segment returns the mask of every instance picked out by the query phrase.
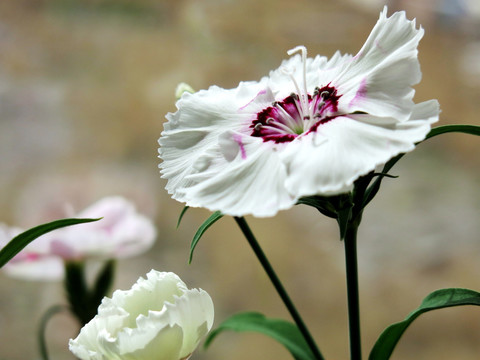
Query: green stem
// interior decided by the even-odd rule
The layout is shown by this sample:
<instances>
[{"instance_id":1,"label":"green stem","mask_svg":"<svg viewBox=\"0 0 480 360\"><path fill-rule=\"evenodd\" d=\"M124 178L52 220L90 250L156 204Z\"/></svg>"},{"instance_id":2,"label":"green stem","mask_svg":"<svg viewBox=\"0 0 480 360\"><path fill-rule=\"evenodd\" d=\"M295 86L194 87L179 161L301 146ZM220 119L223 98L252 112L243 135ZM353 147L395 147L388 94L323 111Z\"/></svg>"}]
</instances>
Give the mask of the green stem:
<instances>
[{"instance_id":1,"label":"green stem","mask_svg":"<svg viewBox=\"0 0 480 360\"><path fill-rule=\"evenodd\" d=\"M42 360L49 360L46 341L46 327L49 320L56 314L60 312L68 309L68 307L64 305L56 305L49 308L42 317L40 323L38 335L39 349Z\"/></svg>"},{"instance_id":2,"label":"green stem","mask_svg":"<svg viewBox=\"0 0 480 360\"><path fill-rule=\"evenodd\" d=\"M244 218L242 217L236 217L234 218L250 245L271 281L277 292L284 303L312 352L316 360L325 360L318 348L313 338L290 298L267 258Z\"/></svg>"},{"instance_id":3,"label":"green stem","mask_svg":"<svg viewBox=\"0 0 480 360\"><path fill-rule=\"evenodd\" d=\"M352 221L348 226L344 239L345 247L346 275L347 288L348 306L349 330L350 342L350 348L351 360L362 360L361 350L360 315L359 304L358 266L357 263L357 239L358 223Z\"/></svg>"}]
</instances>

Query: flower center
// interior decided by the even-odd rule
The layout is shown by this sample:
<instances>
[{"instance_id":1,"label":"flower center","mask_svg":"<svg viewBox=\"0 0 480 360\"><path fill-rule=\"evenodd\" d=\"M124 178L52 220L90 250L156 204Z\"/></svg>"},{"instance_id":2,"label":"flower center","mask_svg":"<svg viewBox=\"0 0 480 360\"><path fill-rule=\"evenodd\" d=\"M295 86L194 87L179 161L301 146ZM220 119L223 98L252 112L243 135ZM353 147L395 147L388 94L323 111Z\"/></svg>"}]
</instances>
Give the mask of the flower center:
<instances>
[{"instance_id":1,"label":"flower center","mask_svg":"<svg viewBox=\"0 0 480 360\"><path fill-rule=\"evenodd\" d=\"M302 55L303 71L303 89L301 90L298 85L292 74L285 69L282 69L291 79L294 84L297 93L293 93L280 101L276 101L270 106L259 112L249 127L252 131L251 136L258 137L262 137L264 141L273 141L277 143L290 142L300 135L314 131L322 124L334 119L337 115L335 115L338 109L338 101L341 95L337 95L337 90L329 84L320 88L315 88L314 94L308 94L306 87L306 48L301 46L287 52L290 55L301 50Z\"/></svg>"},{"instance_id":2,"label":"flower center","mask_svg":"<svg viewBox=\"0 0 480 360\"><path fill-rule=\"evenodd\" d=\"M308 94L306 106L300 102L300 96L296 94L292 94L281 101L274 102L271 106L258 113L256 119L252 121L250 127L252 130L251 136L258 137L262 137L264 141L274 141L275 143L290 142L300 135L317 130L318 126L335 118L339 96L337 94L337 90L333 87L325 86L321 88L316 88L312 95Z\"/></svg>"}]
</instances>

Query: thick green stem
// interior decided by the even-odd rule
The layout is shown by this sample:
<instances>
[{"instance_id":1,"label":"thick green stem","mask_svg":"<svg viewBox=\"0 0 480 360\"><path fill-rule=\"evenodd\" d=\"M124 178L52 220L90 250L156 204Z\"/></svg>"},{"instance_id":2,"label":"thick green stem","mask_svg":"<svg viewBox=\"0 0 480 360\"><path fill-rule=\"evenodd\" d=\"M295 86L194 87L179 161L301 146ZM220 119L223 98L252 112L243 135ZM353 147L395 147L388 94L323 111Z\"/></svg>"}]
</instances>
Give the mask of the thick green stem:
<instances>
[{"instance_id":1,"label":"thick green stem","mask_svg":"<svg viewBox=\"0 0 480 360\"><path fill-rule=\"evenodd\" d=\"M361 350L360 315L359 302L358 267L357 262L357 239L358 223L354 222L349 224L344 238L345 250L346 272L347 291L348 303L349 332L350 340L350 348L351 360L362 360Z\"/></svg>"},{"instance_id":2,"label":"thick green stem","mask_svg":"<svg viewBox=\"0 0 480 360\"><path fill-rule=\"evenodd\" d=\"M290 298L267 258L252 232L246 221L243 217L235 217L235 220L243 233L271 281L277 292L284 303L312 352L316 360L325 360L318 348L313 338Z\"/></svg>"}]
</instances>

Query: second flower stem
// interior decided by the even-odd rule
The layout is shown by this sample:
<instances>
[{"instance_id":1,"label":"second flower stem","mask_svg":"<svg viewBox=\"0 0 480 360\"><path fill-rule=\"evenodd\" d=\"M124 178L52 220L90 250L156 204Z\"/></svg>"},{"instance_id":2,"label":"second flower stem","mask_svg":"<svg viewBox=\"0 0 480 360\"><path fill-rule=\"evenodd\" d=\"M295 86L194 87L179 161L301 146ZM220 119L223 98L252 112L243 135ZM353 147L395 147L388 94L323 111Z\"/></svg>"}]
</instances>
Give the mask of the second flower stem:
<instances>
[{"instance_id":1,"label":"second flower stem","mask_svg":"<svg viewBox=\"0 0 480 360\"><path fill-rule=\"evenodd\" d=\"M348 305L349 330L350 338L350 350L351 360L362 360L361 350L360 315L359 304L358 266L357 261L357 238L358 224L354 223L350 223L347 229L344 240L345 252L346 274Z\"/></svg>"},{"instance_id":2,"label":"second flower stem","mask_svg":"<svg viewBox=\"0 0 480 360\"><path fill-rule=\"evenodd\" d=\"M324 360L324 358L320 352L313 338L290 298L267 258L247 223L243 217L234 217L234 218L250 245L271 281L277 292L284 303L313 354L316 360Z\"/></svg>"}]
</instances>

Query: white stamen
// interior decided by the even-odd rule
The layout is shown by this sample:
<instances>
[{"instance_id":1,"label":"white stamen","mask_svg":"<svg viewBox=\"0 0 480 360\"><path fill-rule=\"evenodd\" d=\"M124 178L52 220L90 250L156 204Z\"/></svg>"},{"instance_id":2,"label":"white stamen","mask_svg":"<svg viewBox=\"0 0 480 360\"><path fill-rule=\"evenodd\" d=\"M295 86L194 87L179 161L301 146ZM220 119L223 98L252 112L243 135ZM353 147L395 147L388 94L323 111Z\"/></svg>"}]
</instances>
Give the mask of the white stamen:
<instances>
[{"instance_id":1,"label":"white stamen","mask_svg":"<svg viewBox=\"0 0 480 360\"><path fill-rule=\"evenodd\" d=\"M262 124L261 123L257 123L256 125L255 123L254 130L258 131L262 128Z\"/></svg>"},{"instance_id":2,"label":"white stamen","mask_svg":"<svg viewBox=\"0 0 480 360\"><path fill-rule=\"evenodd\" d=\"M300 91L299 94L300 98L301 96L302 102L302 106L304 114L302 115L304 116L306 115L312 117L308 104L308 94L307 90L306 71L307 50L305 46L298 46L286 52L290 56L296 53L301 52L302 61L303 67L303 95ZM306 114L304 113L307 112Z\"/></svg>"},{"instance_id":3,"label":"white stamen","mask_svg":"<svg viewBox=\"0 0 480 360\"><path fill-rule=\"evenodd\" d=\"M265 127L274 130L284 130L280 132L286 131L288 133L295 134L294 130L282 123L277 121L270 125Z\"/></svg>"},{"instance_id":4,"label":"white stamen","mask_svg":"<svg viewBox=\"0 0 480 360\"><path fill-rule=\"evenodd\" d=\"M267 128L269 132L274 132L283 135L285 135L287 131L287 133L296 135L297 134L290 129L281 129L271 126L269 126L265 128Z\"/></svg>"},{"instance_id":5,"label":"white stamen","mask_svg":"<svg viewBox=\"0 0 480 360\"><path fill-rule=\"evenodd\" d=\"M301 99L302 103L301 109L303 112L303 104L304 106L303 100L302 102L303 97L301 94L301 92L297 82L296 81L293 75L293 72L286 68L287 67L283 67L279 69L281 72L290 77L290 78L294 84L295 88ZM303 114L302 115L303 117Z\"/></svg>"},{"instance_id":6,"label":"white stamen","mask_svg":"<svg viewBox=\"0 0 480 360\"><path fill-rule=\"evenodd\" d=\"M300 125L285 109L281 106L277 106L277 108L281 113L283 115L282 118L287 124L289 126L292 128L294 128Z\"/></svg>"}]
</instances>

